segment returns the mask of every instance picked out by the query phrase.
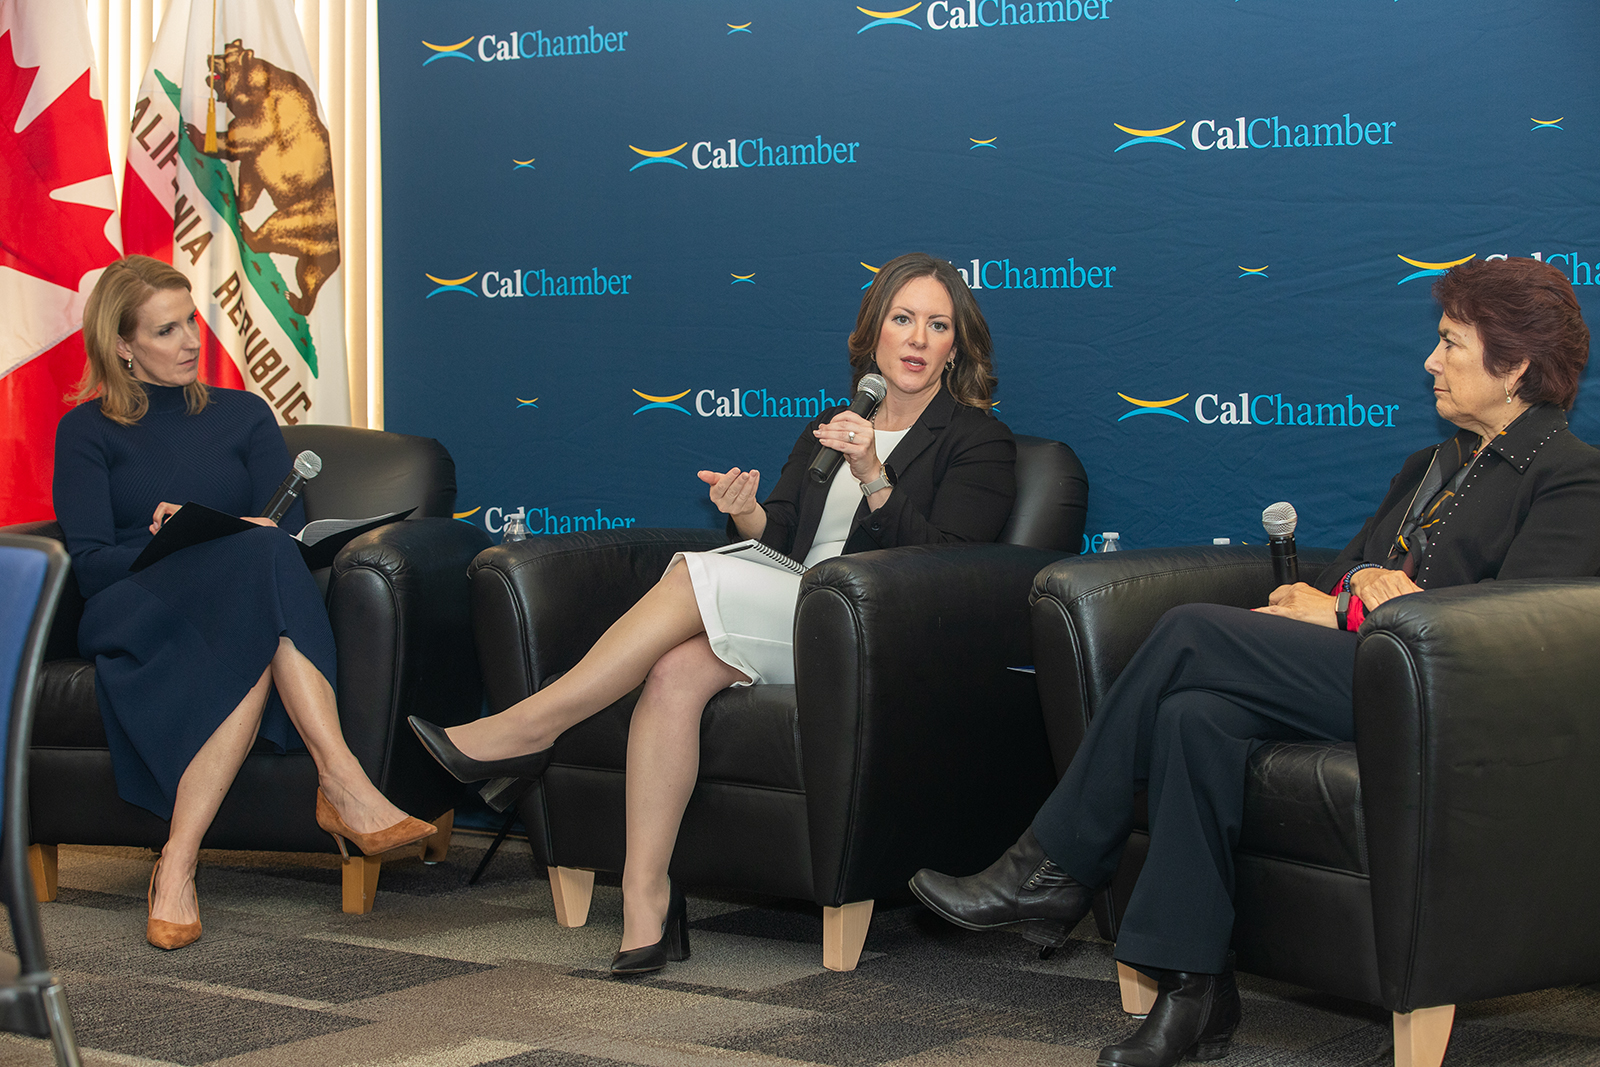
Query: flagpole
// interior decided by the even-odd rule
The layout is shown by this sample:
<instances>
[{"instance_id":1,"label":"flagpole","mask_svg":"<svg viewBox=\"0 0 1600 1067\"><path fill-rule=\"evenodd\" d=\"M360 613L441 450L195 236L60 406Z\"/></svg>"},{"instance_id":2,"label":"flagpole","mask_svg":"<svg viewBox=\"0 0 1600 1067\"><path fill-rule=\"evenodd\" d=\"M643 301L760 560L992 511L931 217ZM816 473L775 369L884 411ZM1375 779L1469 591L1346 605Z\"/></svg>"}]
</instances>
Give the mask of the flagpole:
<instances>
[{"instance_id":1,"label":"flagpole","mask_svg":"<svg viewBox=\"0 0 1600 1067\"><path fill-rule=\"evenodd\" d=\"M205 81L207 88L207 113L204 150L207 154L215 154L218 150L218 144L216 128L216 95L211 82L212 74L210 60L215 48L216 37L215 26L216 22L217 0L212 0L212 16L211 31L207 49L207 75Z\"/></svg>"}]
</instances>

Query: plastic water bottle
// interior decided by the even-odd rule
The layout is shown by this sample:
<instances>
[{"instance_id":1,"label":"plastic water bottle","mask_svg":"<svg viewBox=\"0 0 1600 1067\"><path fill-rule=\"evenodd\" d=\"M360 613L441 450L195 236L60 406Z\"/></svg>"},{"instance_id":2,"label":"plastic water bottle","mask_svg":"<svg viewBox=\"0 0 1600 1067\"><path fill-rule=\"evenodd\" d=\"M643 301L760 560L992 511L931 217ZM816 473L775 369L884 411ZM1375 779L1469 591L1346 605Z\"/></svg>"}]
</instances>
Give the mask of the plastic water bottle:
<instances>
[{"instance_id":1,"label":"plastic water bottle","mask_svg":"<svg viewBox=\"0 0 1600 1067\"><path fill-rule=\"evenodd\" d=\"M508 515L503 528L501 544L508 544L528 540L529 532L524 520L524 514L520 509L518 512Z\"/></svg>"},{"instance_id":2,"label":"plastic water bottle","mask_svg":"<svg viewBox=\"0 0 1600 1067\"><path fill-rule=\"evenodd\" d=\"M1102 553L1119 552L1122 548L1120 544L1120 534L1116 532L1104 532L1102 535L1103 542Z\"/></svg>"}]
</instances>

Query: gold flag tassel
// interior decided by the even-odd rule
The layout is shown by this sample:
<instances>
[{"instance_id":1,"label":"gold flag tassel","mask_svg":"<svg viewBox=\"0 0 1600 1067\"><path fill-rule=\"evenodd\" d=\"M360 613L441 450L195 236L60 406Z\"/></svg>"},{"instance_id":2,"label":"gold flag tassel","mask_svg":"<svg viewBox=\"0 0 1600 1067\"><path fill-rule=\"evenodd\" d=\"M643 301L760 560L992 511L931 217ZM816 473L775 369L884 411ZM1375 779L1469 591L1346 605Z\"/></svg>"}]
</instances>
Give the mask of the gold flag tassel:
<instances>
[{"instance_id":1,"label":"gold flag tassel","mask_svg":"<svg viewBox=\"0 0 1600 1067\"><path fill-rule=\"evenodd\" d=\"M205 81L208 88L206 126L204 142L204 153L214 154L219 150L216 129L216 98L210 70L210 62L209 51L214 47L216 34L215 27L217 0L213 0L211 39L208 43L207 67L208 71Z\"/></svg>"}]
</instances>

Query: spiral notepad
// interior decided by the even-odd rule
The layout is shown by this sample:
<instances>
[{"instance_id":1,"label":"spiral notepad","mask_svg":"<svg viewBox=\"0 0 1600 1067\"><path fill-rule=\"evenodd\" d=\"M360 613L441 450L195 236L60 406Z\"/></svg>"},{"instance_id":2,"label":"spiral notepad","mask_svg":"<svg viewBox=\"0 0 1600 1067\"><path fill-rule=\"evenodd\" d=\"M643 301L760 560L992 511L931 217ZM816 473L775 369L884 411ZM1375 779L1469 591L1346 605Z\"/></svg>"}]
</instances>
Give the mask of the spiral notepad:
<instances>
[{"instance_id":1,"label":"spiral notepad","mask_svg":"<svg viewBox=\"0 0 1600 1067\"><path fill-rule=\"evenodd\" d=\"M728 555L798 574L804 574L806 570L805 566L758 540L751 539L707 551L711 553Z\"/></svg>"}]
</instances>

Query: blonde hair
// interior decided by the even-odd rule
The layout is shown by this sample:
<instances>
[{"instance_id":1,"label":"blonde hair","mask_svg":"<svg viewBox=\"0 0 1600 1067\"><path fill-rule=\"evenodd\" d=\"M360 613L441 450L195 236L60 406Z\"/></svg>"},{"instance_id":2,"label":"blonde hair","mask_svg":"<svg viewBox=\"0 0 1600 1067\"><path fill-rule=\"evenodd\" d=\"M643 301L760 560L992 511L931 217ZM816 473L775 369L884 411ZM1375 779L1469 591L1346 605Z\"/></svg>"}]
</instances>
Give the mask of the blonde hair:
<instances>
[{"instance_id":1,"label":"blonde hair","mask_svg":"<svg viewBox=\"0 0 1600 1067\"><path fill-rule=\"evenodd\" d=\"M123 425L135 425L148 410L148 396L128 366L117 355L118 339L130 340L137 327L139 311L156 291L191 290L190 281L171 265L144 255L130 255L109 265L96 284L85 306L82 330L87 359L84 375L70 399L78 403L98 396L103 415ZM207 406L208 394L206 385L198 380L184 387L188 413L193 415Z\"/></svg>"}]
</instances>

